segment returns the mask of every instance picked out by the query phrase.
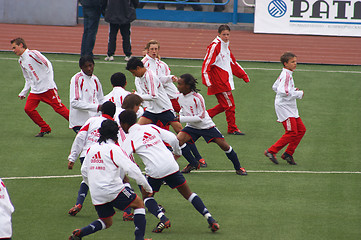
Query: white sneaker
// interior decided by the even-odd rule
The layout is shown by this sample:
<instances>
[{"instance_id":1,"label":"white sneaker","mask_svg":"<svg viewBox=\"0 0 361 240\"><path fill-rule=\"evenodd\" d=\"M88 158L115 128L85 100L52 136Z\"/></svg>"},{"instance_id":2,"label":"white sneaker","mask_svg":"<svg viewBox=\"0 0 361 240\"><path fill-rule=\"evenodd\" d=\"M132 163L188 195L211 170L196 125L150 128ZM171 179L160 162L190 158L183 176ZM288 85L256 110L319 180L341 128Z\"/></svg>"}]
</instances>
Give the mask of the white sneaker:
<instances>
[{"instance_id":1,"label":"white sneaker","mask_svg":"<svg viewBox=\"0 0 361 240\"><path fill-rule=\"evenodd\" d=\"M107 56L107 58L106 56L104 60L107 61L114 61L114 57L112 56Z\"/></svg>"},{"instance_id":2,"label":"white sneaker","mask_svg":"<svg viewBox=\"0 0 361 240\"><path fill-rule=\"evenodd\" d=\"M127 56L123 59L127 62L131 59L131 56Z\"/></svg>"}]
</instances>

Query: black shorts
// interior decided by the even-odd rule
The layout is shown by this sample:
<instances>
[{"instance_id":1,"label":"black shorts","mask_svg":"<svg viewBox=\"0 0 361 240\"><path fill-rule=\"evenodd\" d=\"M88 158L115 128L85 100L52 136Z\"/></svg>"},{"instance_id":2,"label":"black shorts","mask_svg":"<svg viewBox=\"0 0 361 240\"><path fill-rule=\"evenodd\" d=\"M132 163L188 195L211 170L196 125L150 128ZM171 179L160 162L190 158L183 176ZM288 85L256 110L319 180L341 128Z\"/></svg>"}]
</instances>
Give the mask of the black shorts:
<instances>
[{"instance_id":1,"label":"black shorts","mask_svg":"<svg viewBox=\"0 0 361 240\"><path fill-rule=\"evenodd\" d=\"M95 205L95 208L97 212L100 219L103 219L108 218L114 215L115 213L114 207L120 210L124 210L129 207L130 204L135 200L137 196L131 188L127 187L125 187L122 192L120 192L118 196L112 201L111 202L100 205Z\"/></svg>"},{"instance_id":2,"label":"black shorts","mask_svg":"<svg viewBox=\"0 0 361 240\"><path fill-rule=\"evenodd\" d=\"M184 128L180 131L187 133L192 139L192 142L196 142L197 141L199 137L203 137L206 142L209 143L213 141L214 141L215 138L220 138L224 139L224 137L219 130L215 127L213 127L209 129L196 129L188 126Z\"/></svg>"},{"instance_id":3,"label":"black shorts","mask_svg":"<svg viewBox=\"0 0 361 240\"><path fill-rule=\"evenodd\" d=\"M182 173L179 171L177 171L177 172L159 179L152 178L148 176L147 177L148 182L151 187L152 187L154 193L155 192L159 192L161 185L162 187L163 182L166 182L168 186L172 188L172 189L177 188L185 184L186 184L186 180Z\"/></svg>"},{"instance_id":4,"label":"black shorts","mask_svg":"<svg viewBox=\"0 0 361 240\"><path fill-rule=\"evenodd\" d=\"M152 121L152 123L156 125L160 122L165 126L170 125L170 122L174 122L175 121L175 117L174 113L170 110L168 110L157 114L147 111L146 110L142 116Z\"/></svg>"}]
</instances>

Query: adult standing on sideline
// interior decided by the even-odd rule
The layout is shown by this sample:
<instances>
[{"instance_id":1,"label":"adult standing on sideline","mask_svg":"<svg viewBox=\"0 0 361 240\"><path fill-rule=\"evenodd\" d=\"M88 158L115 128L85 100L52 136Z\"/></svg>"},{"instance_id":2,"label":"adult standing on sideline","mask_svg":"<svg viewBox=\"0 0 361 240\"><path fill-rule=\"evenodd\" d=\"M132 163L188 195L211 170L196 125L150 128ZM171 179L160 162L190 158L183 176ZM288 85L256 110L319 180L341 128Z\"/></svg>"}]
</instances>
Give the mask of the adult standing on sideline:
<instances>
[{"instance_id":1,"label":"adult standing on sideline","mask_svg":"<svg viewBox=\"0 0 361 240\"><path fill-rule=\"evenodd\" d=\"M244 133L239 130L235 122L235 102L231 91L235 89L233 79L233 75L243 79L246 83L250 81L248 76L241 66L237 63L235 58L229 48L230 28L228 25L220 25L218 29L218 35L207 48L207 52L202 67L202 83L208 87L207 95L215 95L219 104L211 109L207 110L210 117L212 118L218 114L225 111L227 123L228 123L228 134L239 135L244 135Z\"/></svg>"},{"instance_id":2,"label":"adult standing on sideline","mask_svg":"<svg viewBox=\"0 0 361 240\"><path fill-rule=\"evenodd\" d=\"M46 134L50 134L51 130L50 126L44 121L36 109L41 101L49 105L59 114L69 121L69 111L64 104L62 104L57 92L57 87L54 81L54 76L52 64L46 57L36 50L29 50L23 38L16 38L12 40L10 40L13 52L19 57L19 61L25 80L25 86L18 96L21 100L25 99L27 94L30 90L24 109L27 114L33 121L36 124L41 128L40 132L34 136L38 137L42 137Z\"/></svg>"},{"instance_id":3,"label":"adult standing on sideline","mask_svg":"<svg viewBox=\"0 0 361 240\"><path fill-rule=\"evenodd\" d=\"M94 57L93 52L94 47L99 24L100 18L102 11L102 4L103 0L80 0L81 5L82 5L84 20L84 27L81 46L81 56L90 55L88 56Z\"/></svg>"},{"instance_id":4,"label":"adult standing on sideline","mask_svg":"<svg viewBox=\"0 0 361 240\"><path fill-rule=\"evenodd\" d=\"M12 235L12 221L11 219L13 211L14 213L14 208L12 204L8 193L4 183L3 182L1 178L0 179L0 239L9 240L11 239Z\"/></svg>"},{"instance_id":5,"label":"adult standing on sideline","mask_svg":"<svg viewBox=\"0 0 361 240\"><path fill-rule=\"evenodd\" d=\"M113 61L114 57L113 56L116 50L116 42L118 30L121 33L123 41L122 43L123 47L123 51L125 55L125 61L129 60L132 54L131 49L131 40L130 36L131 32L131 22L136 19L136 13L135 8L139 5L139 0L108 0L106 9L105 14L105 21L109 23L109 33L108 46L107 57L104 59L107 61Z\"/></svg>"},{"instance_id":6,"label":"adult standing on sideline","mask_svg":"<svg viewBox=\"0 0 361 240\"><path fill-rule=\"evenodd\" d=\"M79 60L79 66L81 69L81 71L75 74L72 78L70 84L70 105L69 128L73 129L77 133L86 121L91 117L95 116L100 109L100 107L103 102L104 95L103 94L102 86L98 78L93 74L94 68L94 59L90 56L82 56Z\"/></svg>"}]
</instances>

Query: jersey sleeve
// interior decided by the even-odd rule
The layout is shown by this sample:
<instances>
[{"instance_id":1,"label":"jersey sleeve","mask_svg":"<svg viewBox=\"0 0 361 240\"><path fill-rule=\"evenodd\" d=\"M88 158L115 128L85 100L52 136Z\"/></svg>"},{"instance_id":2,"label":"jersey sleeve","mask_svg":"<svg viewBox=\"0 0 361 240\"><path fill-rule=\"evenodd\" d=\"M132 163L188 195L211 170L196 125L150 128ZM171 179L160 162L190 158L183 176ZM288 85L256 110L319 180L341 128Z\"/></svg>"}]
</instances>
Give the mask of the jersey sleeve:
<instances>
[{"instance_id":1,"label":"jersey sleeve","mask_svg":"<svg viewBox=\"0 0 361 240\"><path fill-rule=\"evenodd\" d=\"M235 58L232 53L233 52L230 52L231 56L231 64L232 74L244 80L244 82L248 83L250 80L248 76L244 70L237 62Z\"/></svg>"},{"instance_id":2,"label":"jersey sleeve","mask_svg":"<svg viewBox=\"0 0 361 240\"><path fill-rule=\"evenodd\" d=\"M126 152L121 149L121 155L119 159L117 159L117 161L120 160L122 161L117 163L122 164L126 174L131 178L135 180L137 184L143 186L143 187L148 193L152 193L153 191L151 187L146 179L142 173L139 167L128 157Z\"/></svg>"},{"instance_id":3,"label":"jersey sleeve","mask_svg":"<svg viewBox=\"0 0 361 240\"><path fill-rule=\"evenodd\" d=\"M30 80L31 82L30 77L28 73L24 67L20 64L21 69L24 77L25 79L25 83L24 87L20 93L19 92L18 96L26 96L26 95L29 91L31 87Z\"/></svg>"},{"instance_id":4,"label":"jersey sleeve","mask_svg":"<svg viewBox=\"0 0 361 240\"><path fill-rule=\"evenodd\" d=\"M68 161L75 162L79 155L82 151L86 143L86 141L88 133L89 125L90 125L88 120L82 127L79 131L74 140L72 145L70 153L68 159Z\"/></svg>"},{"instance_id":5,"label":"jersey sleeve","mask_svg":"<svg viewBox=\"0 0 361 240\"><path fill-rule=\"evenodd\" d=\"M96 81L98 85L97 98L100 104L102 104L106 101L108 100L104 98L104 94L103 92L101 83L99 79L97 77Z\"/></svg>"},{"instance_id":6,"label":"jersey sleeve","mask_svg":"<svg viewBox=\"0 0 361 240\"><path fill-rule=\"evenodd\" d=\"M146 83L148 91L146 94L138 94L146 101L151 101L158 98L158 84L160 84L158 81L158 80L154 75L149 72L151 71L148 71L144 74L146 74Z\"/></svg>"},{"instance_id":7,"label":"jersey sleeve","mask_svg":"<svg viewBox=\"0 0 361 240\"><path fill-rule=\"evenodd\" d=\"M206 55L203 62L202 67L202 83L208 87L210 87L212 84L210 77L210 73L212 64L214 63L219 52L219 49L216 47L219 46L215 43L212 43L212 44L208 46Z\"/></svg>"},{"instance_id":8,"label":"jersey sleeve","mask_svg":"<svg viewBox=\"0 0 361 240\"><path fill-rule=\"evenodd\" d=\"M159 134L162 140L170 145L173 149L173 153L176 155L180 155L182 154L181 151L179 144L179 142L176 136L176 135L171 132L161 128L155 125L152 125L152 128L156 130Z\"/></svg>"}]
</instances>

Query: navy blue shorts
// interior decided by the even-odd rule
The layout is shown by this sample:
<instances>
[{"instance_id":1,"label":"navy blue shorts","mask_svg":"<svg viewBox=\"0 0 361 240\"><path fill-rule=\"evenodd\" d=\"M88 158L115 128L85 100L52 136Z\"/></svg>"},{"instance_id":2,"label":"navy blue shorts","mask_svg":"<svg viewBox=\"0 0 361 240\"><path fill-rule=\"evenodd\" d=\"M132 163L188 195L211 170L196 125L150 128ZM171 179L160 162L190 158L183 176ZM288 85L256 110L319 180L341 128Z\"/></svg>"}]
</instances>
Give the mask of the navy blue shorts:
<instances>
[{"instance_id":1,"label":"navy blue shorts","mask_svg":"<svg viewBox=\"0 0 361 240\"><path fill-rule=\"evenodd\" d=\"M104 219L113 216L115 213L114 207L122 211L129 207L130 204L135 200L137 196L135 192L130 188L129 187L125 187L123 191L119 193L119 195L112 201L108 203L100 205L95 205L95 208L97 212L100 219Z\"/></svg>"},{"instance_id":2,"label":"navy blue shorts","mask_svg":"<svg viewBox=\"0 0 361 240\"><path fill-rule=\"evenodd\" d=\"M142 117L144 117L151 120L153 124L158 125L159 122L163 124L163 126L166 126L170 124L170 122L174 122L175 121L175 117L174 113L170 110L167 110L167 111L160 113L157 114L149 112L150 111L145 111Z\"/></svg>"},{"instance_id":3,"label":"navy blue shorts","mask_svg":"<svg viewBox=\"0 0 361 240\"><path fill-rule=\"evenodd\" d=\"M160 188L163 184L163 182L166 182L168 186L172 188L172 189L177 188L185 184L186 182L186 180L182 173L179 171L165 177L158 179L152 178L148 176L147 175L147 179L149 184L152 188L154 192L159 192Z\"/></svg>"},{"instance_id":4,"label":"navy blue shorts","mask_svg":"<svg viewBox=\"0 0 361 240\"><path fill-rule=\"evenodd\" d=\"M184 128L180 131L187 133L192 139L191 141L194 143L195 142L199 139L197 138L203 137L206 142L209 143L213 141L214 141L215 138L220 138L224 139L224 137L219 130L215 127L213 127L209 129L196 129L188 126Z\"/></svg>"}]
</instances>

